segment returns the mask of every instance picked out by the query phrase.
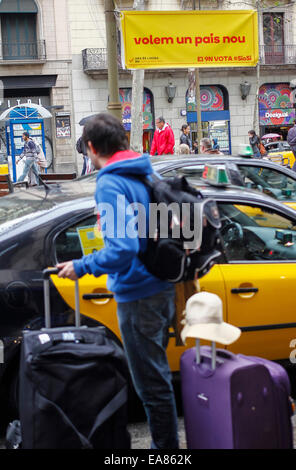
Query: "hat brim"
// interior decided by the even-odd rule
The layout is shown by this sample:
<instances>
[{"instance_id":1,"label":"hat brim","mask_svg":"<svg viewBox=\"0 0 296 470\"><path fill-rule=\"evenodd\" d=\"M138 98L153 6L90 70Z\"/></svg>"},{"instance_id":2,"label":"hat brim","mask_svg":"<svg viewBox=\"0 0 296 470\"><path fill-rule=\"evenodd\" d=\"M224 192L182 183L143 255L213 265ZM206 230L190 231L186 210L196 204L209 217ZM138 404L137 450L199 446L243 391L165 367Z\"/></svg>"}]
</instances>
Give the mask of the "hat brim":
<instances>
[{"instance_id":1,"label":"hat brim","mask_svg":"<svg viewBox=\"0 0 296 470\"><path fill-rule=\"evenodd\" d=\"M220 343L224 345L228 345L233 343L239 338L241 334L241 330L234 326L224 322L217 324L218 323L198 324L190 325L186 324L181 333L181 337L184 344L187 337L196 338L215 342Z\"/></svg>"}]
</instances>

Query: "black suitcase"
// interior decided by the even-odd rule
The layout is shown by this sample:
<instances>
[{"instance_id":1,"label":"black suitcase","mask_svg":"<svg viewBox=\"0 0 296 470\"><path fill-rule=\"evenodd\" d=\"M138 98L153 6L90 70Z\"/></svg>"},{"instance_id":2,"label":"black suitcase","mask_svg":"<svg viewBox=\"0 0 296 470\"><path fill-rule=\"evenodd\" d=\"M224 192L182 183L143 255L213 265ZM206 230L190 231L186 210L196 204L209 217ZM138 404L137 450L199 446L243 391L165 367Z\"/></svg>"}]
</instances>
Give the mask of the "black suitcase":
<instances>
[{"instance_id":1,"label":"black suitcase","mask_svg":"<svg viewBox=\"0 0 296 470\"><path fill-rule=\"evenodd\" d=\"M51 328L49 298L49 275L58 273L57 269L44 270L45 322L45 328L37 331L24 331L22 345L20 369L20 389L19 406L23 449L66 449L83 448L106 449L130 449L130 438L127 428L127 394L128 372L127 365L123 350L109 335L104 327L91 328L80 326L79 299L78 281L75 285L76 315L75 327Z\"/></svg>"}]
</instances>

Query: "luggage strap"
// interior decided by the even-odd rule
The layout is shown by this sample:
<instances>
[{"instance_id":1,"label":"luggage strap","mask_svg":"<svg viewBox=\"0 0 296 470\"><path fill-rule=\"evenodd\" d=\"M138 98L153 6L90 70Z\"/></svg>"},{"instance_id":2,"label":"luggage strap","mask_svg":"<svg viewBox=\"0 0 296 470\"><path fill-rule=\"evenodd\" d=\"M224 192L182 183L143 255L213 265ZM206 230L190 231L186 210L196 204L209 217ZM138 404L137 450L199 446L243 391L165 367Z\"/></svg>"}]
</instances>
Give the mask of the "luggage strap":
<instances>
[{"instance_id":1,"label":"luggage strap","mask_svg":"<svg viewBox=\"0 0 296 470\"><path fill-rule=\"evenodd\" d=\"M90 441L95 433L99 427L113 415L126 402L128 394L128 389L126 384L111 400L100 412L97 416L88 437L86 437L81 433L78 430L71 421L61 408L51 401L51 403L62 418L65 424L72 429L79 439L83 449L93 449L93 446ZM47 401L45 397L42 398Z\"/></svg>"},{"instance_id":2,"label":"luggage strap","mask_svg":"<svg viewBox=\"0 0 296 470\"><path fill-rule=\"evenodd\" d=\"M126 384L112 399L103 409L96 418L95 422L89 434L88 438L89 442L93 436L98 428L106 421L127 401L128 395L128 389Z\"/></svg>"}]
</instances>

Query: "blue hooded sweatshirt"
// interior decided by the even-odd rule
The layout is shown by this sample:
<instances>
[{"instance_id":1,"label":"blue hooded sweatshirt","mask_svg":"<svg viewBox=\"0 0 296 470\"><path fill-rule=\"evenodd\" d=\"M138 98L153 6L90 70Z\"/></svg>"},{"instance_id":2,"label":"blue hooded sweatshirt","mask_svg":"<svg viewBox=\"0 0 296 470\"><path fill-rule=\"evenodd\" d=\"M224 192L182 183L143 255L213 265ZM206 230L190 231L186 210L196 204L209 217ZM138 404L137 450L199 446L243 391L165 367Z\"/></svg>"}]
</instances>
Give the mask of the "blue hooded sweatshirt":
<instances>
[{"instance_id":1,"label":"blue hooded sweatshirt","mask_svg":"<svg viewBox=\"0 0 296 470\"><path fill-rule=\"evenodd\" d=\"M86 256L79 260L74 260L74 268L77 276L81 277L87 273L92 274L97 277L103 274L108 274L107 288L114 293L116 302L129 302L153 295L169 287L169 283L162 281L149 273L138 257L138 253L146 250L147 241L149 213L150 191L137 177L137 175L147 176L153 172L148 154L140 155L128 150L118 152L111 157L103 168L98 172L95 197L98 208L100 226L103 236L105 247L99 251ZM145 221L144 228L142 222L140 230L137 220ZM144 217L140 217L144 211Z\"/></svg>"}]
</instances>

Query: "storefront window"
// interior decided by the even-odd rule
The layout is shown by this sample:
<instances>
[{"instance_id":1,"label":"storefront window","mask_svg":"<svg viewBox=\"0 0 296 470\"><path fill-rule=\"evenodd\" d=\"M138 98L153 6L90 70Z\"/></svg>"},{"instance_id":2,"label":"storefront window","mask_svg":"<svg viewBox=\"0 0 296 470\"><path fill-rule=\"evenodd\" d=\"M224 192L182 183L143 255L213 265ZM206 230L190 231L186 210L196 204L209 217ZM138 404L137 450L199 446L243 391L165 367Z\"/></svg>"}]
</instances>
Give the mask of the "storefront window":
<instances>
[{"instance_id":1,"label":"storefront window","mask_svg":"<svg viewBox=\"0 0 296 470\"><path fill-rule=\"evenodd\" d=\"M293 124L295 117L295 111L292 106L290 99L291 89L288 84L284 83L276 84L266 84L260 87L259 96L259 108L260 130L261 135L268 133L278 133L285 141L288 130Z\"/></svg>"},{"instance_id":2,"label":"storefront window","mask_svg":"<svg viewBox=\"0 0 296 470\"><path fill-rule=\"evenodd\" d=\"M143 92L143 152L149 152L152 140L154 129L154 117L153 100L153 96L149 89L145 88ZM125 129L129 139L131 128L131 118L132 96L132 88L120 88L119 92L120 96L120 100L122 105L122 122Z\"/></svg>"},{"instance_id":3,"label":"storefront window","mask_svg":"<svg viewBox=\"0 0 296 470\"><path fill-rule=\"evenodd\" d=\"M226 154L231 154L230 126L230 114L228 108L228 94L226 89L222 86L210 85L200 87L201 116L202 120L202 135L211 139L216 139L221 151ZM187 122L190 126L191 132L191 136L193 141L197 139L197 121L196 104L194 87L190 86L186 95Z\"/></svg>"}]
</instances>

